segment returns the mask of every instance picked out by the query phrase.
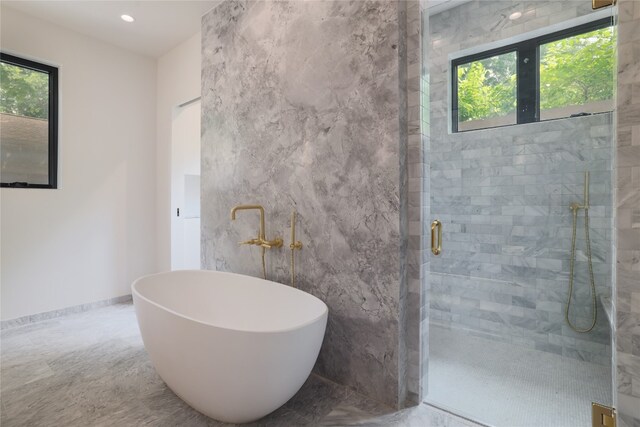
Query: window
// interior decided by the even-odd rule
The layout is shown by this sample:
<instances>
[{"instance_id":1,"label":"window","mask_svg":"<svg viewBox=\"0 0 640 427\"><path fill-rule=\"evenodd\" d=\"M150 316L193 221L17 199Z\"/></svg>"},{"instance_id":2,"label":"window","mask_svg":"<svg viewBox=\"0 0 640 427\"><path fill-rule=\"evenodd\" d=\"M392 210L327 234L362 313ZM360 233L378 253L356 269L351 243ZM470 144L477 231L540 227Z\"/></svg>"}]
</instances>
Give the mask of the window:
<instances>
[{"instance_id":1,"label":"window","mask_svg":"<svg viewBox=\"0 0 640 427\"><path fill-rule=\"evenodd\" d=\"M0 57L0 186L5 187L28 188L57 188L57 68L7 54L1 52Z\"/></svg>"},{"instance_id":2,"label":"window","mask_svg":"<svg viewBox=\"0 0 640 427\"><path fill-rule=\"evenodd\" d=\"M516 73L517 69L517 53L514 51L484 59L462 64L457 67L458 89L458 113L457 118L460 130L469 130L481 127L508 125L517 123L516 111L517 89Z\"/></svg>"},{"instance_id":3,"label":"window","mask_svg":"<svg viewBox=\"0 0 640 427\"><path fill-rule=\"evenodd\" d=\"M609 111L613 110L614 78L614 59L615 35L610 17L565 30L496 49L452 60L452 130L456 132L533 122Z\"/></svg>"}]
</instances>

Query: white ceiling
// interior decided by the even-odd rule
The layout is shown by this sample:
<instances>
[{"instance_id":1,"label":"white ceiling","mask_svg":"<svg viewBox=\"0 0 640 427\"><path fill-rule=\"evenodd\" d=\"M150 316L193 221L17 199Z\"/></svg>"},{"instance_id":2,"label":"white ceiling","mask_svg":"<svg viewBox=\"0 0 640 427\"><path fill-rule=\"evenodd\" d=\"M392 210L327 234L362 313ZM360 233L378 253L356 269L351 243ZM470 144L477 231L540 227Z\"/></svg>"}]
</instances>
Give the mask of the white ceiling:
<instances>
[{"instance_id":1,"label":"white ceiling","mask_svg":"<svg viewBox=\"0 0 640 427\"><path fill-rule=\"evenodd\" d=\"M69 1L39 1L23 0L17 1L1 0L2 7L9 7L72 30L147 56L159 57L200 30L201 16L220 2L220 0L180 1L155 1L151 0L131 1L112 0L108 1L81 0ZM126 23L119 18L123 14L129 14L137 20L132 23Z\"/></svg>"},{"instance_id":2,"label":"white ceiling","mask_svg":"<svg viewBox=\"0 0 640 427\"><path fill-rule=\"evenodd\" d=\"M136 1L114 0L61 0L0 0L3 7L9 7L72 30L147 56L159 57L200 30L202 15L224 0L140 0ZM459 5L470 0L426 0L431 15ZM119 18L123 14L129 14L137 20L133 23L126 23Z\"/></svg>"}]
</instances>

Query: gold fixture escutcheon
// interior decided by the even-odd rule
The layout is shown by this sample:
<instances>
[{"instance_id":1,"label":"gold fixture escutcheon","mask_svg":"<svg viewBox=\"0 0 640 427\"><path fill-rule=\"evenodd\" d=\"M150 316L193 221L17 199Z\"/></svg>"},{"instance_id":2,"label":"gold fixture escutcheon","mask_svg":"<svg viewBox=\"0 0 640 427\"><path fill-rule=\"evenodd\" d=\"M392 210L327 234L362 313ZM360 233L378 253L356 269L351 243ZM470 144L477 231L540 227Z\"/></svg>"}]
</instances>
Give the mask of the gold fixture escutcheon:
<instances>
[{"instance_id":1,"label":"gold fixture escutcheon","mask_svg":"<svg viewBox=\"0 0 640 427\"><path fill-rule=\"evenodd\" d=\"M617 423L615 410L614 408L598 404L599 403L592 402L592 427L616 427Z\"/></svg>"},{"instance_id":2,"label":"gold fixture escutcheon","mask_svg":"<svg viewBox=\"0 0 640 427\"><path fill-rule=\"evenodd\" d=\"M442 251L442 223L436 219L431 224L431 250L434 255L439 255ZM437 244L436 241L436 233L437 235Z\"/></svg>"}]
</instances>

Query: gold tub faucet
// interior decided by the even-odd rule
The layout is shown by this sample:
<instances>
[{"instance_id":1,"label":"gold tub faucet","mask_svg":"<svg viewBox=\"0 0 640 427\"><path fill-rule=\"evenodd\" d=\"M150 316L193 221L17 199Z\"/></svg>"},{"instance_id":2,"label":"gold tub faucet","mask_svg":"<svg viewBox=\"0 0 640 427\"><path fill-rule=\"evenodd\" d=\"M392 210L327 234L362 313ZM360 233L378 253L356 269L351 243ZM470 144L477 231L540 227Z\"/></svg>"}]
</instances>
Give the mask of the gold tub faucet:
<instances>
[{"instance_id":1,"label":"gold tub faucet","mask_svg":"<svg viewBox=\"0 0 640 427\"><path fill-rule=\"evenodd\" d=\"M246 244L260 246L264 249L279 248L283 245L283 240L277 237L272 240L267 240L265 230L265 211L263 206L259 205L239 205L232 208L231 213L231 220L236 220L236 212L242 210L258 210L260 215L259 234L257 238L252 239L239 243L242 244Z\"/></svg>"}]
</instances>

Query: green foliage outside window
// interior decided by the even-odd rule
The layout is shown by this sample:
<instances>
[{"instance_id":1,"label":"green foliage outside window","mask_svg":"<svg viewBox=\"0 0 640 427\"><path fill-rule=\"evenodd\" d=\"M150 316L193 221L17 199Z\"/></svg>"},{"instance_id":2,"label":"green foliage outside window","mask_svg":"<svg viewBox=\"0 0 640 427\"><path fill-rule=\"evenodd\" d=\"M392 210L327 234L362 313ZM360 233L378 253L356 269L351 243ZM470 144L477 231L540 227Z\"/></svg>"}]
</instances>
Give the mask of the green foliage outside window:
<instances>
[{"instance_id":1,"label":"green foliage outside window","mask_svg":"<svg viewBox=\"0 0 640 427\"><path fill-rule=\"evenodd\" d=\"M48 74L1 62L0 65L0 112L16 115L47 119L49 106L49 78Z\"/></svg>"},{"instance_id":2,"label":"green foliage outside window","mask_svg":"<svg viewBox=\"0 0 640 427\"><path fill-rule=\"evenodd\" d=\"M517 64L516 53L513 52L458 66L458 116L460 122L503 116L516 110L516 70Z\"/></svg>"},{"instance_id":3,"label":"green foliage outside window","mask_svg":"<svg viewBox=\"0 0 640 427\"><path fill-rule=\"evenodd\" d=\"M589 102L613 99L614 83L613 75L615 56L614 58L615 38L611 27L567 38L540 46L540 109L548 109L573 105L582 105Z\"/></svg>"}]
</instances>

